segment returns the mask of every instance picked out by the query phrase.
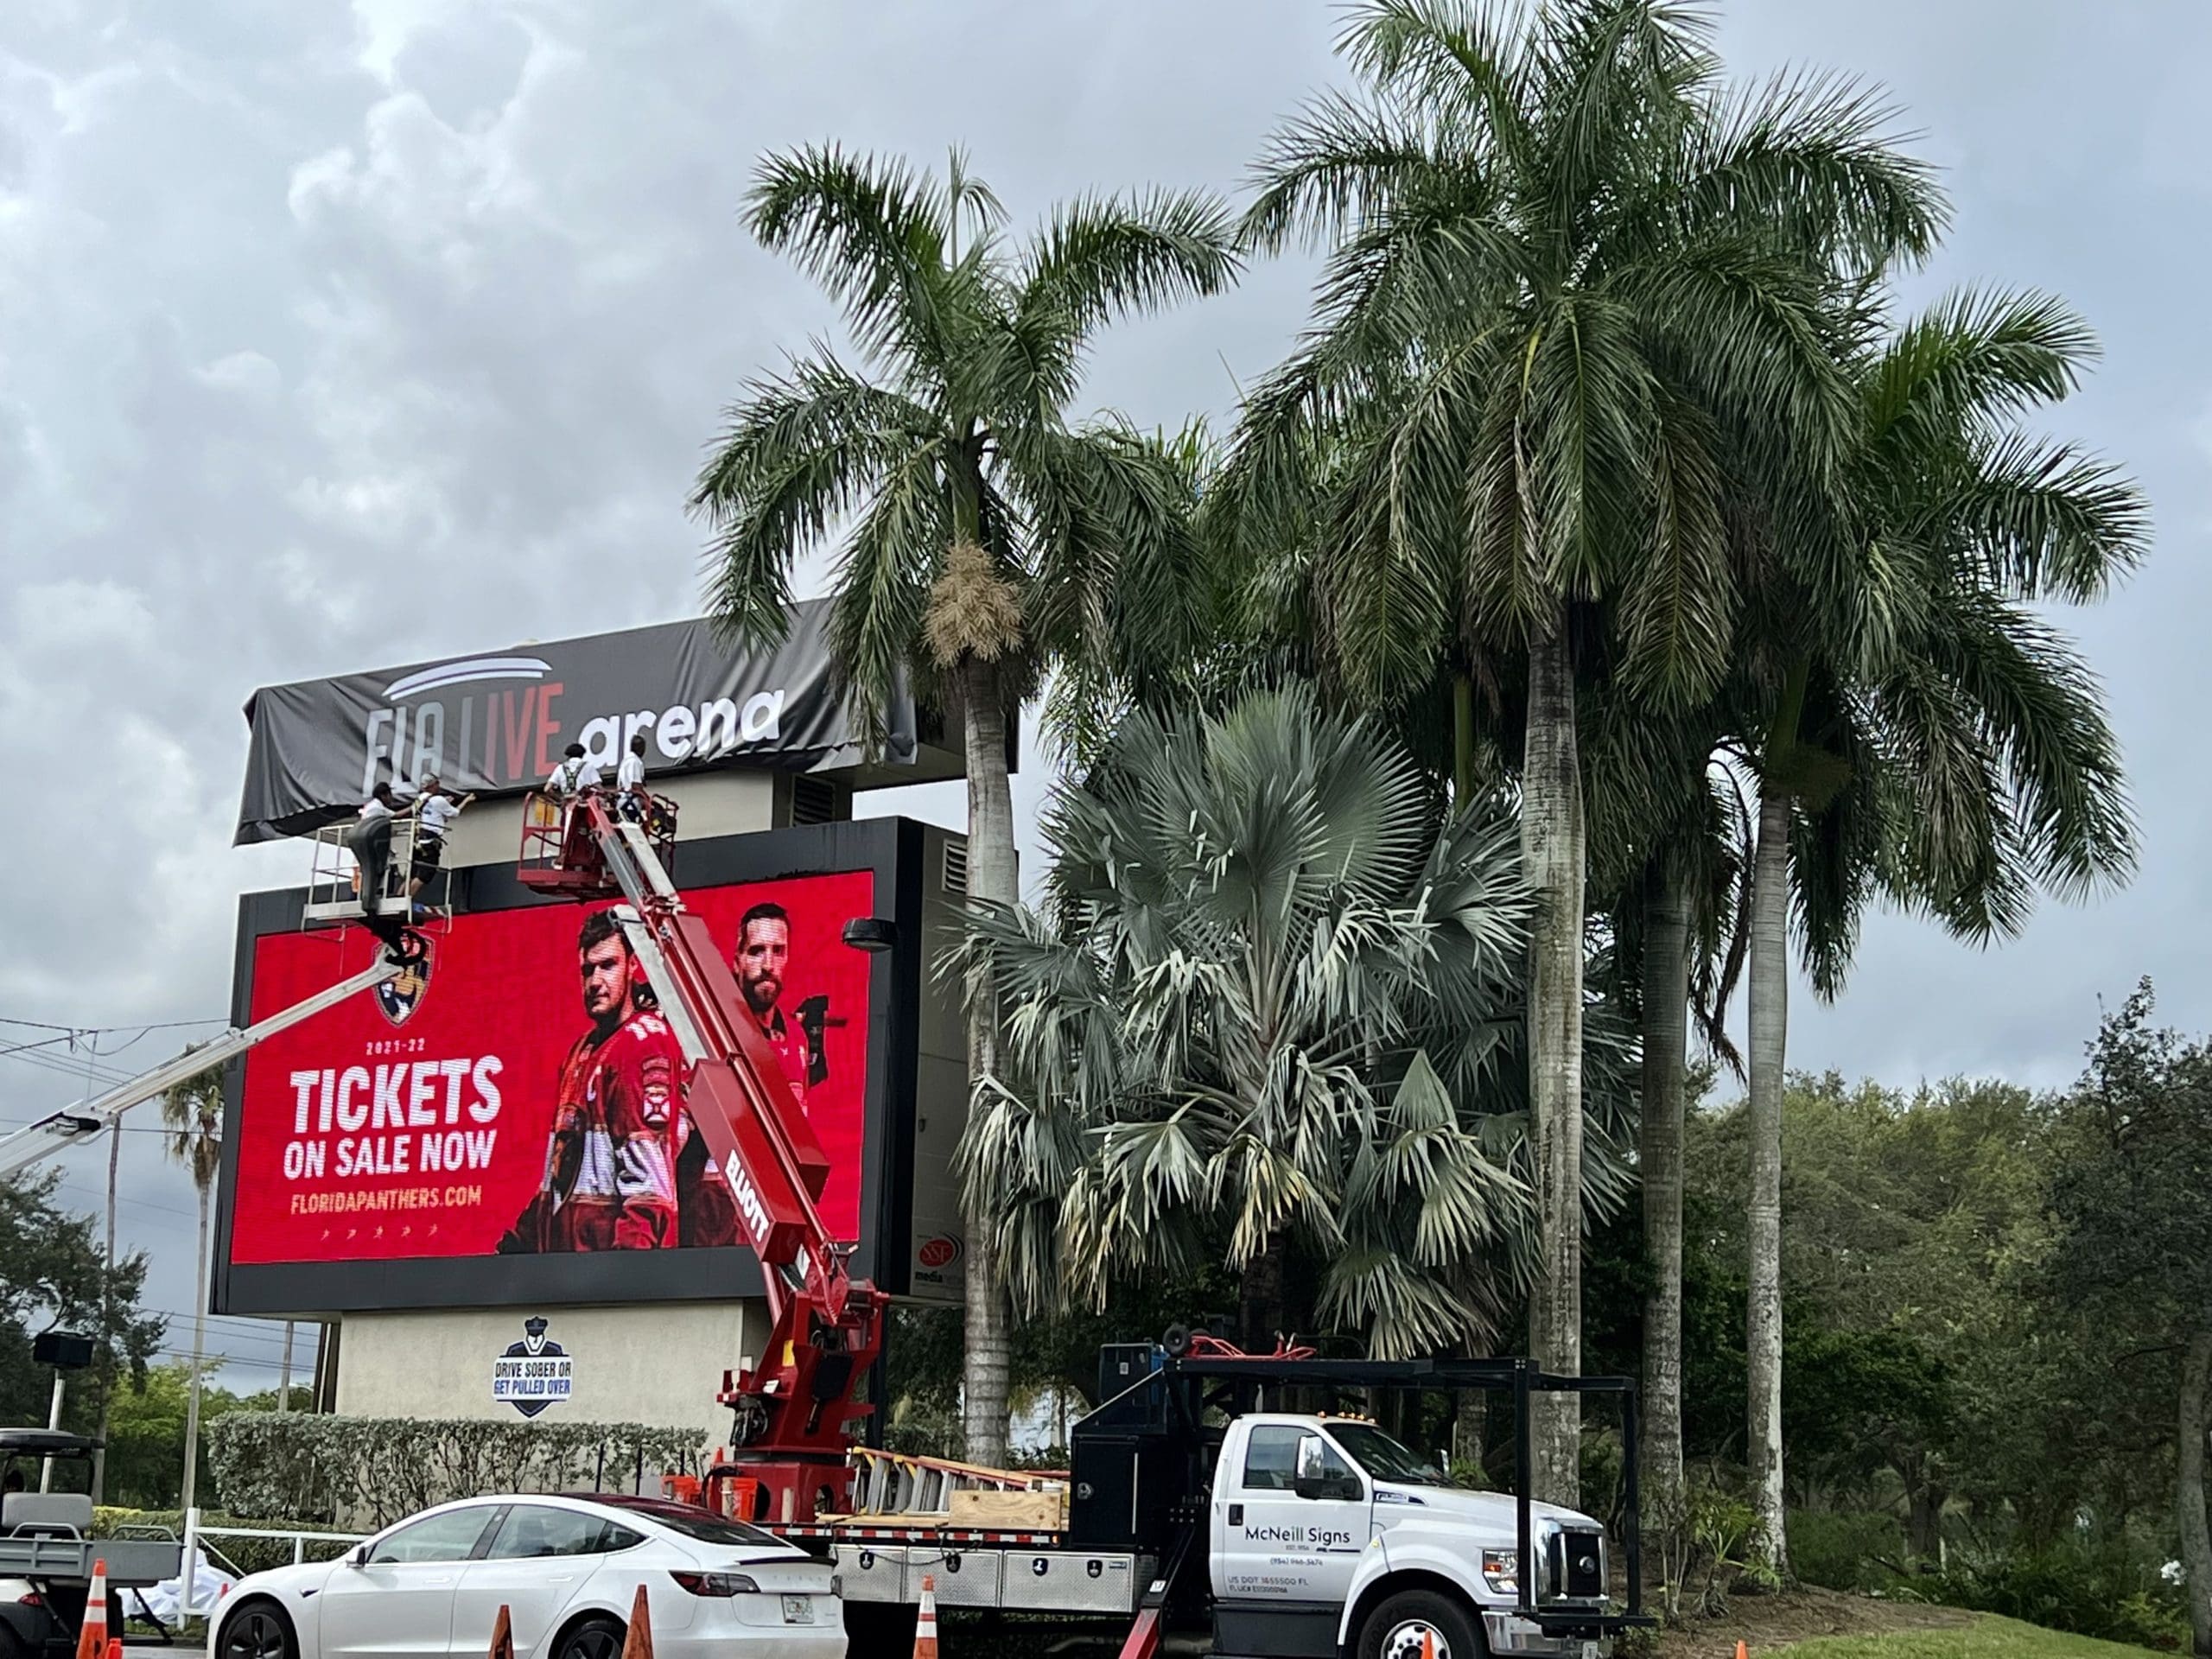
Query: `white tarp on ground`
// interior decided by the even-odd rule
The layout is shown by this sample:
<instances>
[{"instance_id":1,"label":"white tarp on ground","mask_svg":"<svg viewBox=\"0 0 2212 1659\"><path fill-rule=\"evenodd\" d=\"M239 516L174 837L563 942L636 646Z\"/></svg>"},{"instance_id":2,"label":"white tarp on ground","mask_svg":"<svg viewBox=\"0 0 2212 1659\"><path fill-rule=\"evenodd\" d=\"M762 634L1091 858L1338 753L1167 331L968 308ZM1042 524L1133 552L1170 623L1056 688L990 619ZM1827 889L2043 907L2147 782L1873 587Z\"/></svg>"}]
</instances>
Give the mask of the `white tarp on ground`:
<instances>
[{"instance_id":1,"label":"white tarp on ground","mask_svg":"<svg viewBox=\"0 0 2212 1659\"><path fill-rule=\"evenodd\" d=\"M174 1626L179 1620L185 1602L183 1573L181 1570L179 1576L126 1596L126 1612L137 1611L136 1598L143 1597L145 1607L162 1624ZM212 1564L203 1551L194 1551L192 1605L204 1610L236 1584L236 1578Z\"/></svg>"}]
</instances>

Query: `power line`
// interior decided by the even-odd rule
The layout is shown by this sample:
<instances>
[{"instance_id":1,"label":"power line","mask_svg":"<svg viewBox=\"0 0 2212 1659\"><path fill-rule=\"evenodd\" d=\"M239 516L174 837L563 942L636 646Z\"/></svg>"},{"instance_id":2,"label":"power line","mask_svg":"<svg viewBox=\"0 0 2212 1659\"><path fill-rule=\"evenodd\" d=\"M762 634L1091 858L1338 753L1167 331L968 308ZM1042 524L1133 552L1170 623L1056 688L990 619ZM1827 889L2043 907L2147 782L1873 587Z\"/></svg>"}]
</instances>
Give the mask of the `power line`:
<instances>
[{"instance_id":1,"label":"power line","mask_svg":"<svg viewBox=\"0 0 2212 1659\"><path fill-rule=\"evenodd\" d=\"M129 1081L133 1074L89 1061L76 1061L37 1051L43 1048L41 1044L0 1051L0 1058L12 1059L91 1083L105 1083L112 1085Z\"/></svg>"},{"instance_id":2,"label":"power line","mask_svg":"<svg viewBox=\"0 0 2212 1659\"><path fill-rule=\"evenodd\" d=\"M279 1372L283 1370L282 1360L240 1357L218 1353L207 1353L200 1357L200 1363L203 1376L232 1366ZM194 1358L188 1350L160 1349L154 1351L160 1356L189 1362ZM301 1363L296 1358L293 1370L296 1379L301 1376Z\"/></svg>"},{"instance_id":3,"label":"power line","mask_svg":"<svg viewBox=\"0 0 2212 1659\"><path fill-rule=\"evenodd\" d=\"M0 1015L0 1023L70 1033L94 1035L123 1031L132 1031L143 1033L155 1030L180 1028L227 1022L215 1017L162 1022L129 1023L112 1027L69 1026Z\"/></svg>"},{"instance_id":4,"label":"power line","mask_svg":"<svg viewBox=\"0 0 2212 1659\"><path fill-rule=\"evenodd\" d=\"M197 1212L118 1195L117 1201L118 1205L151 1211L198 1222ZM105 1203L105 1196L104 1192L67 1181L59 1184L60 1190L84 1194Z\"/></svg>"}]
</instances>

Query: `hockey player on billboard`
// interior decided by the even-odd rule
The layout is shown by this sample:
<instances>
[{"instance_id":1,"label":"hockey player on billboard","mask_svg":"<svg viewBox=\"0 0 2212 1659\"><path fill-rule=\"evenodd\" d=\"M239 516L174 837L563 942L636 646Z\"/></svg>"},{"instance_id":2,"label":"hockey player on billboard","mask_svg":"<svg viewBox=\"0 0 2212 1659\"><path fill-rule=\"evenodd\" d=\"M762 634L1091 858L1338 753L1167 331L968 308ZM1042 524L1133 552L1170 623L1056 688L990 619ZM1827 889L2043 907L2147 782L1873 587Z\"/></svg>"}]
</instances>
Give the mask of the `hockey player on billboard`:
<instances>
[{"instance_id":1,"label":"hockey player on billboard","mask_svg":"<svg viewBox=\"0 0 2212 1659\"><path fill-rule=\"evenodd\" d=\"M704 1166L694 1169L687 1184L678 1177L689 1127L683 1120L681 1087L686 1067L676 1035L658 1012L612 913L601 910L586 917L576 944L584 1011L594 1023L570 1049L561 1068L543 1185L499 1244L502 1252L656 1249L683 1243L735 1243L734 1213ZM681 1212L687 1197L696 1211L687 1229Z\"/></svg>"},{"instance_id":2,"label":"hockey player on billboard","mask_svg":"<svg viewBox=\"0 0 2212 1659\"><path fill-rule=\"evenodd\" d=\"M779 903L759 902L741 917L731 963L747 1003L782 1062L796 1103L805 1110L808 1089L823 1084L830 1077L823 1032L827 1027L844 1024L829 1016L830 997L820 994L802 1000L788 1016L780 1004L790 962L791 927L789 913Z\"/></svg>"}]
</instances>

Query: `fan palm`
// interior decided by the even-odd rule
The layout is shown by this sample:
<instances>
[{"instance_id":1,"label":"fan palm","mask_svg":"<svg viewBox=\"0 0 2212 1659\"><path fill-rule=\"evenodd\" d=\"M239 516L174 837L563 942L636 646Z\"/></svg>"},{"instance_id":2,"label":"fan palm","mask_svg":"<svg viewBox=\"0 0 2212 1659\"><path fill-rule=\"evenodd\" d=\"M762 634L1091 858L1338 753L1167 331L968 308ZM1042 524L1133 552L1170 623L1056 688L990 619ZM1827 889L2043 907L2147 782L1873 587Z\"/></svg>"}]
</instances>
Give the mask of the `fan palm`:
<instances>
[{"instance_id":1,"label":"fan palm","mask_svg":"<svg viewBox=\"0 0 2212 1659\"><path fill-rule=\"evenodd\" d=\"M172 1085L162 1096L161 1112L168 1156L188 1169L195 1188L198 1211L191 1369L187 1409L185 1462L181 1478L181 1507L188 1511L195 1502L206 1318L210 1287L206 1278L209 1260L210 1203L220 1165L223 1125L222 1068L219 1064Z\"/></svg>"},{"instance_id":2,"label":"fan palm","mask_svg":"<svg viewBox=\"0 0 2212 1659\"><path fill-rule=\"evenodd\" d=\"M1847 534L1859 549L1851 613L1821 628L1784 580L1750 626L1745 753L1760 779L1750 929L1750 1445L1755 1499L1777 1567L1782 1559L1780 1123L1786 1060L1789 921L1796 912L1807 975L1823 998L1840 989L1866 902L1882 896L1977 941L2007 936L2024 926L2037 889L2081 897L2133 870L2135 841L2120 757L2094 675L2037 607L2095 601L2146 551L2148 520L2139 493L2115 471L2071 445L2030 435L2023 419L2070 393L2094 349L2088 329L2061 305L2041 295L1965 293L1851 353L1859 423L1838 491Z\"/></svg>"},{"instance_id":3,"label":"fan palm","mask_svg":"<svg viewBox=\"0 0 2212 1659\"><path fill-rule=\"evenodd\" d=\"M1798 78L1738 95L1723 89L1705 13L1667 0L1562 0L1523 16L1452 0L1366 0L1343 41L1371 96L1322 98L1268 146L1245 228L1255 246L1274 247L1300 233L1332 241L1308 341L1255 391L1224 481L1240 531L1261 545L1278 539L1287 511L1317 519L1313 575L1333 664L1357 691L1388 701L1431 682L1440 662L1469 677L1485 664L1517 663L1526 689L1519 754L1527 874L1539 892L1529 1045L1544 1252L1529 1327L1536 1357L1555 1371L1579 1369L1584 824L1575 680L1611 654L1619 678L1656 707L1694 707L1726 674L1738 595L1727 524L1726 451L1783 442L1799 457L1837 451L1850 404L1821 302L1834 264L1863 269L1928 245L1941 215L1923 170L1889 146L1880 105L1847 83ZM1538 1432L1536 1488L1544 1497L1577 1498L1576 1421L1571 1396L1548 1396ZM1327 456L1337 485L1313 510L1313 457Z\"/></svg>"},{"instance_id":4,"label":"fan palm","mask_svg":"<svg viewBox=\"0 0 2212 1659\"><path fill-rule=\"evenodd\" d=\"M739 637L769 641L785 629L794 561L840 532L828 637L837 667L859 704L875 711L907 680L935 683L965 728L971 897L1010 903L1017 894L1008 773L1008 721L1054 658L1067 654L1140 678L1147 664L1194 653L1204 594L1191 591L1183 483L1168 455L1115 421L1069 425L1091 337L1113 317L1223 287L1236 270L1225 210L1205 195L1157 192L1138 200L1088 197L1060 208L1024 244L1007 240L996 197L959 162L938 181L903 165L821 146L771 157L760 166L748 206L748 225L764 245L790 253L842 304L860 370L824 347L745 389L699 476L691 505L710 527L709 587L714 613ZM1007 1332L989 1239L978 1229L968 1260L968 1372L963 1402L970 1457L1000 1461L1007 1446ZM969 1076L982 1086L996 1069L997 1024L988 996L970 991Z\"/></svg>"},{"instance_id":5,"label":"fan palm","mask_svg":"<svg viewBox=\"0 0 2212 1659\"><path fill-rule=\"evenodd\" d=\"M1052 910L992 906L973 920L970 948L1007 1010L1007 1069L978 1106L964 1167L970 1202L995 1217L995 1237L1020 1301L1041 1308L1065 1292L1100 1301L1116 1276L1176 1270L1217 1249L1243 1278L1243 1336L1262 1343L1310 1320L1363 1333L1374 1352L1401 1355L1488 1340L1530 1235L1522 1101L1516 1069L1522 965L1532 906L1503 805L1444 817L1435 785L1395 743L1367 721L1323 710L1306 690L1249 694L1217 717L1130 718L1086 783L1061 791L1049 813ZM1618 1147L1596 1184L1625 1191ZM1299 1265L1326 1263L1309 1289Z\"/></svg>"}]
</instances>

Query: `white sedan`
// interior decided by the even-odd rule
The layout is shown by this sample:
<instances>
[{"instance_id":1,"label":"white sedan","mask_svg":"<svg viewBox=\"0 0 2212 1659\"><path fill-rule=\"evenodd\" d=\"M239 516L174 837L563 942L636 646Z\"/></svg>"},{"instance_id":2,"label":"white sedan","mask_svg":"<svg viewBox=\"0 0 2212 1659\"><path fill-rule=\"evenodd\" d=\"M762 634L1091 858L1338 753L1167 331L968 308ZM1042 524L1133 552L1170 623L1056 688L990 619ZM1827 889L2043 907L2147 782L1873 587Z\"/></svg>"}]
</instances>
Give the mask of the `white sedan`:
<instances>
[{"instance_id":1,"label":"white sedan","mask_svg":"<svg viewBox=\"0 0 2212 1659\"><path fill-rule=\"evenodd\" d=\"M737 1653L789 1659L845 1659L847 1643L831 1567L758 1529L660 1499L597 1496L480 1497L429 1510L387 1529L334 1561L288 1567L245 1577L225 1599L210 1627L209 1659L414 1659L487 1654L499 1607L508 1607L516 1659L619 1659L637 1589L646 1588L653 1648L659 1659L712 1659Z\"/></svg>"}]
</instances>

